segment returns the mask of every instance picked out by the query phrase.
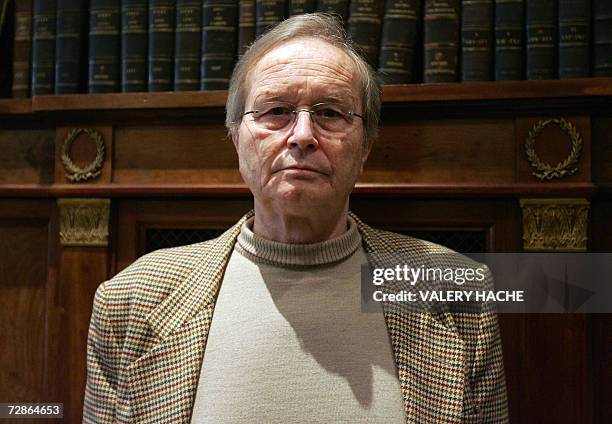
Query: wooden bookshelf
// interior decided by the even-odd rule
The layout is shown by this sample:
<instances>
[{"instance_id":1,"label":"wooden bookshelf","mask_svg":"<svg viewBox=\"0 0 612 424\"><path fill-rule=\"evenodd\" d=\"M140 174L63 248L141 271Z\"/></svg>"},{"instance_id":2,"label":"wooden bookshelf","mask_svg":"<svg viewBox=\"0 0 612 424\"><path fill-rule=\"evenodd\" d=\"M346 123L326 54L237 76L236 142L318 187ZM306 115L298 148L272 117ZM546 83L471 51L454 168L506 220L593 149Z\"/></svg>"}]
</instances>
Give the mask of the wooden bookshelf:
<instances>
[{"instance_id":1,"label":"wooden bookshelf","mask_svg":"<svg viewBox=\"0 0 612 424\"><path fill-rule=\"evenodd\" d=\"M395 104L424 105L433 103L448 104L466 102L479 102L484 103L517 100L521 101L556 100L562 103L582 99L593 102L608 101L612 100L612 78L586 78L582 79L533 81L504 81L492 82L394 85L383 86L383 103L388 105ZM225 107L227 91L192 91L186 92L119 93L99 94L49 95L23 99L0 99L0 115L18 115L54 112L89 111L174 110L220 108Z\"/></svg>"}]
</instances>

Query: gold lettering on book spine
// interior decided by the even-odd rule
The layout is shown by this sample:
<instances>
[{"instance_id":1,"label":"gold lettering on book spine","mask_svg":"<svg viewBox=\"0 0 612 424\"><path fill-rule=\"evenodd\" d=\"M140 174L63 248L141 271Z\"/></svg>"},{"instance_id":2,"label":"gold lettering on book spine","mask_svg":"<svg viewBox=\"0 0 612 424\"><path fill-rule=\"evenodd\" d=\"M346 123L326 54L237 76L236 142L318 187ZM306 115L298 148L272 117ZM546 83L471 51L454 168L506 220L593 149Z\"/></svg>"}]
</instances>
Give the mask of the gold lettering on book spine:
<instances>
[{"instance_id":1,"label":"gold lettering on book spine","mask_svg":"<svg viewBox=\"0 0 612 424\"><path fill-rule=\"evenodd\" d=\"M523 219L523 250L528 251L555 251L578 252L587 250L587 237L589 202L584 199L521 199L521 204Z\"/></svg>"},{"instance_id":2,"label":"gold lettering on book spine","mask_svg":"<svg viewBox=\"0 0 612 424\"><path fill-rule=\"evenodd\" d=\"M60 242L62 246L107 246L109 237L110 199L58 199L58 204L60 220Z\"/></svg>"}]
</instances>

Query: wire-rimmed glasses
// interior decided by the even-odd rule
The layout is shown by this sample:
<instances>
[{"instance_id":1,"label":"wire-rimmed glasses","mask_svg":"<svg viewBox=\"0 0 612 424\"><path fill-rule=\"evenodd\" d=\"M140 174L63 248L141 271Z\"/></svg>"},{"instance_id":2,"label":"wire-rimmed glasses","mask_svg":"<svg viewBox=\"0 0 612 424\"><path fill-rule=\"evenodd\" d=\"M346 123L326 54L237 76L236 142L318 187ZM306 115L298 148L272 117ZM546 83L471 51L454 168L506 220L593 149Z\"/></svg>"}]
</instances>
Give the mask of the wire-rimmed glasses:
<instances>
[{"instance_id":1,"label":"wire-rimmed glasses","mask_svg":"<svg viewBox=\"0 0 612 424\"><path fill-rule=\"evenodd\" d=\"M268 130L279 131L287 131L293 127L297 119L297 115L301 112L308 112L314 125L314 126L328 132L339 133L349 132L354 126L357 117L363 120L363 116L355 112L349 110L344 106L338 103L328 102L317 103L309 108L305 107L298 107L288 102L273 101L269 102L265 102L255 105L254 109L243 113L243 116L252 115L254 123L261 128Z\"/></svg>"}]
</instances>

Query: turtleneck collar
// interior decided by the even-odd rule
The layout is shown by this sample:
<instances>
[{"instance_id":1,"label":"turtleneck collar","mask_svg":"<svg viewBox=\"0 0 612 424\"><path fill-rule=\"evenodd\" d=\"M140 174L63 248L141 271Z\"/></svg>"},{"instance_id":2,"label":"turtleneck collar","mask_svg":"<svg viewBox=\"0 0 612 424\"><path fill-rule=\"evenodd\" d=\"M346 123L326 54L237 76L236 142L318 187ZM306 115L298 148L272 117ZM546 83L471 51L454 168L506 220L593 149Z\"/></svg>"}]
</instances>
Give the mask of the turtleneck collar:
<instances>
[{"instance_id":1,"label":"turtleneck collar","mask_svg":"<svg viewBox=\"0 0 612 424\"><path fill-rule=\"evenodd\" d=\"M242 226L236 245L236 251L254 261L261 262L278 267L293 266L317 266L335 263L344 260L353 254L361 244L361 237L355 221L349 216L348 221L348 230L339 237L321 242L306 244L297 244L283 243L265 239L252 232L254 217L248 219Z\"/></svg>"}]
</instances>

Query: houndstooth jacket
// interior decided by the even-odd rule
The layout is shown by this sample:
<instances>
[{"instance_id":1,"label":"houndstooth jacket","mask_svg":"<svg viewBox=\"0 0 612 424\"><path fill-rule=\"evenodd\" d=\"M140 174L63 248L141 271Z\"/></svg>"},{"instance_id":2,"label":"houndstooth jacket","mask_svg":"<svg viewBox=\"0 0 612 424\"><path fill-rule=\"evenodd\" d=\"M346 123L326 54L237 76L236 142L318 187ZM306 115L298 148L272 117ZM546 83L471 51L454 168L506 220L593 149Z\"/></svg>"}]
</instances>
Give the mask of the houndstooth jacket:
<instances>
[{"instance_id":1,"label":"houndstooth jacket","mask_svg":"<svg viewBox=\"0 0 612 424\"><path fill-rule=\"evenodd\" d=\"M144 256L110 280L100 285L95 295L87 345L87 377L83 421L89 423L189 423L216 298L226 266L243 222L252 215L252 210L217 239L188 246L157 251ZM406 313L395 303L383 303L383 310L403 395L407 423L507 423L508 415L500 336L495 314L484 305L478 313L461 314L444 311L433 313ZM366 253L399 252L418 260L430 258L432 253L451 252L435 244L371 228L350 213L357 223Z\"/></svg>"}]
</instances>

